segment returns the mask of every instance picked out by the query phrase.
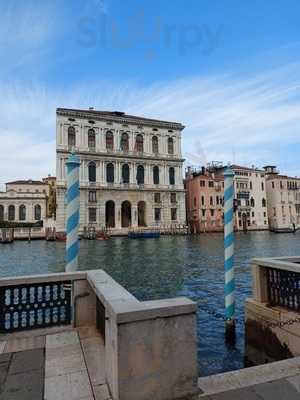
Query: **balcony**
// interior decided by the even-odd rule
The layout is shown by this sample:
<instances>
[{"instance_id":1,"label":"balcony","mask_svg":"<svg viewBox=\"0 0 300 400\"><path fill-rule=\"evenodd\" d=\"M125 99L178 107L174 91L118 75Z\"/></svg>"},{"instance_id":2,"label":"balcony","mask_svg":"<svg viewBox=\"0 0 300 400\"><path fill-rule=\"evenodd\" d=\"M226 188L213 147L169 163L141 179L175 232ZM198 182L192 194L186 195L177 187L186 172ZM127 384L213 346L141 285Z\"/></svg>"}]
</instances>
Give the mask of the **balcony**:
<instances>
[{"instance_id":1,"label":"balcony","mask_svg":"<svg viewBox=\"0 0 300 400\"><path fill-rule=\"evenodd\" d=\"M248 191L239 191L237 194L237 199L242 199L249 200L250 194L250 192Z\"/></svg>"}]
</instances>

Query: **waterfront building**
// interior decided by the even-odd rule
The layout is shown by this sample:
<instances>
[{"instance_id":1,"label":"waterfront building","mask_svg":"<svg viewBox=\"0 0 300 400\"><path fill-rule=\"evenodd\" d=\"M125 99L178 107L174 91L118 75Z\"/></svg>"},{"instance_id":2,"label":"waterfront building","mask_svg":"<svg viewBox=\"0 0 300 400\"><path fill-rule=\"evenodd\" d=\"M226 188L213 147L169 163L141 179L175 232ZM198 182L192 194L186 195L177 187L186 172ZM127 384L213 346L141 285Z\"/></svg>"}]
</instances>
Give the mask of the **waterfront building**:
<instances>
[{"instance_id":1,"label":"waterfront building","mask_svg":"<svg viewBox=\"0 0 300 400\"><path fill-rule=\"evenodd\" d=\"M31 180L18 180L16 181L6 183L6 188L5 192L0 192L0 221L18 222L25 223L34 223L40 221L44 222L42 227L36 227L32 229L32 237L39 237L44 236L45 223L47 219L47 212L49 193L49 186L46 182ZM15 228L15 235L16 238L28 235L28 228Z\"/></svg>"},{"instance_id":2,"label":"waterfront building","mask_svg":"<svg viewBox=\"0 0 300 400\"><path fill-rule=\"evenodd\" d=\"M223 193L224 187L223 178L224 166L220 163L211 163L205 168L192 172L189 168L186 178L187 202L187 216L192 232L218 231L223 230ZM267 199L265 171L254 168L250 168L237 165L231 165L234 175L234 224L235 230L264 230L268 229Z\"/></svg>"},{"instance_id":3,"label":"waterfront building","mask_svg":"<svg viewBox=\"0 0 300 400\"><path fill-rule=\"evenodd\" d=\"M214 171L207 168L202 167L199 171L195 170L194 171L189 167L186 174L186 181L185 179L186 192L187 220L192 233L219 231L223 231L223 201L224 181L222 176L216 176Z\"/></svg>"},{"instance_id":4,"label":"waterfront building","mask_svg":"<svg viewBox=\"0 0 300 400\"><path fill-rule=\"evenodd\" d=\"M42 181L47 184L48 184L49 188L49 194L47 208L47 214L48 218L53 218L55 221L56 215L56 177L54 177L49 174L46 178L42 178Z\"/></svg>"},{"instance_id":5,"label":"waterfront building","mask_svg":"<svg viewBox=\"0 0 300 400\"><path fill-rule=\"evenodd\" d=\"M81 110L58 108L56 114L57 118L56 125L57 136L56 161L57 180L56 185L57 205L56 222L57 232L65 232L66 222L66 163L69 153L73 150L80 157L80 231L91 227L97 229L108 228L114 233L126 233L132 227L149 227L170 226L176 224L185 224L185 193L183 185L182 168L183 161L181 153L181 133L184 128L183 124L128 115L122 112L97 111L93 109Z\"/></svg>"},{"instance_id":6,"label":"waterfront building","mask_svg":"<svg viewBox=\"0 0 300 400\"><path fill-rule=\"evenodd\" d=\"M250 230L266 230L269 228L268 221L267 203L266 182L265 171L252 167L251 168L237 165L231 165L231 167L234 172L234 188L235 210L235 226L236 230L241 230L245 231Z\"/></svg>"},{"instance_id":7,"label":"waterfront building","mask_svg":"<svg viewBox=\"0 0 300 400\"><path fill-rule=\"evenodd\" d=\"M300 178L293 177L282 175L277 171L276 166L267 166L264 167L267 179L266 181L268 208L268 214L270 229L276 231L283 231L293 229L300 226Z\"/></svg>"}]
</instances>

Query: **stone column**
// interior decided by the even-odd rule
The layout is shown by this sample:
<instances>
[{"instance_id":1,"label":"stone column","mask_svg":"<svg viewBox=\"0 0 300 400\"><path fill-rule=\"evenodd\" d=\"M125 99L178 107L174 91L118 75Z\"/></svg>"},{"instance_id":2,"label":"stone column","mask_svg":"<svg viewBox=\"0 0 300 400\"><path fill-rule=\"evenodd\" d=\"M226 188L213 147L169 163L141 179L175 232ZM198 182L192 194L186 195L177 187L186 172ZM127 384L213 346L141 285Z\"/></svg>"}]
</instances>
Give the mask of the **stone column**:
<instances>
[{"instance_id":1,"label":"stone column","mask_svg":"<svg viewBox=\"0 0 300 400\"><path fill-rule=\"evenodd\" d=\"M98 152L102 151L101 150L101 130L99 129L96 130L95 128L96 136L96 146L95 150Z\"/></svg>"},{"instance_id":2,"label":"stone column","mask_svg":"<svg viewBox=\"0 0 300 400\"><path fill-rule=\"evenodd\" d=\"M106 226L106 222L105 217L106 219L105 212L106 206L105 208L105 203L103 204L101 203L99 207L99 226L104 228Z\"/></svg>"},{"instance_id":3,"label":"stone column","mask_svg":"<svg viewBox=\"0 0 300 400\"><path fill-rule=\"evenodd\" d=\"M137 204L132 204L132 211L131 209L132 214L131 216L132 222L132 226L133 228L138 226L138 209Z\"/></svg>"},{"instance_id":4,"label":"stone column","mask_svg":"<svg viewBox=\"0 0 300 400\"><path fill-rule=\"evenodd\" d=\"M117 229L121 229L121 204L119 203L115 203L115 225Z\"/></svg>"},{"instance_id":5,"label":"stone column","mask_svg":"<svg viewBox=\"0 0 300 400\"><path fill-rule=\"evenodd\" d=\"M96 166L96 182L97 184L101 184L101 161L97 161Z\"/></svg>"}]
</instances>

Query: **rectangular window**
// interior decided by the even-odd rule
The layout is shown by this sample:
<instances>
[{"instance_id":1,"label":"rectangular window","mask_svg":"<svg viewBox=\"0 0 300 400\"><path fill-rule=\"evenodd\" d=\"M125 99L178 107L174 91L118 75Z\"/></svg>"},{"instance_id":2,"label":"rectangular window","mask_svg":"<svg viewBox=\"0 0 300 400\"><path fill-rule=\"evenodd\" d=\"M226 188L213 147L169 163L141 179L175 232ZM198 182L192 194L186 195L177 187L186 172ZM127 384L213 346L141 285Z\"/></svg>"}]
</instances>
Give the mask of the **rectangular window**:
<instances>
[{"instance_id":1,"label":"rectangular window","mask_svg":"<svg viewBox=\"0 0 300 400\"><path fill-rule=\"evenodd\" d=\"M205 217L206 210L204 209L202 209L202 216Z\"/></svg>"},{"instance_id":2,"label":"rectangular window","mask_svg":"<svg viewBox=\"0 0 300 400\"><path fill-rule=\"evenodd\" d=\"M261 186L263 192L264 190L264 182L261 182Z\"/></svg>"},{"instance_id":3,"label":"rectangular window","mask_svg":"<svg viewBox=\"0 0 300 400\"><path fill-rule=\"evenodd\" d=\"M89 208L89 222L96 222L96 208Z\"/></svg>"},{"instance_id":4,"label":"rectangular window","mask_svg":"<svg viewBox=\"0 0 300 400\"><path fill-rule=\"evenodd\" d=\"M176 193L171 193L171 203L176 203Z\"/></svg>"},{"instance_id":5,"label":"rectangular window","mask_svg":"<svg viewBox=\"0 0 300 400\"><path fill-rule=\"evenodd\" d=\"M200 187L205 187L205 181L204 180L200 180Z\"/></svg>"},{"instance_id":6,"label":"rectangular window","mask_svg":"<svg viewBox=\"0 0 300 400\"><path fill-rule=\"evenodd\" d=\"M274 182L272 180L272 189L274 189Z\"/></svg>"},{"instance_id":7,"label":"rectangular window","mask_svg":"<svg viewBox=\"0 0 300 400\"><path fill-rule=\"evenodd\" d=\"M213 181L209 181L209 187L212 188L214 187L214 182Z\"/></svg>"},{"instance_id":8,"label":"rectangular window","mask_svg":"<svg viewBox=\"0 0 300 400\"><path fill-rule=\"evenodd\" d=\"M96 191L89 191L89 202L96 202Z\"/></svg>"},{"instance_id":9,"label":"rectangular window","mask_svg":"<svg viewBox=\"0 0 300 400\"><path fill-rule=\"evenodd\" d=\"M155 208L154 211L155 222L157 222L161 221L161 209L159 208Z\"/></svg>"},{"instance_id":10,"label":"rectangular window","mask_svg":"<svg viewBox=\"0 0 300 400\"><path fill-rule=\"evenodd\" d=\"M212 218L214 215L214 211L216 210L212 209L210 211Z\"/></svg>"},{"instance_id":11,"label":"rectangular window","mask_svg":"<svg viewBox=\"0 0 300 400\"><path fill-rule=\"evenodd\" d=\"M160 203L161 199L160 201L160 193L155 193L154 196L154 202L156 203Z\"/></svg>"},{"instance_id":12,"label":"rectangular window","mask_svg":"<svg viewBox=\"0 0 300 400\"><path fill-rule=\"evenodd\" d=\"M252 213L252 217L255 217L255 213L253 211Z\"/></svg>"},{"instance_id":13,"label":"rectangular window","mask_svg":"<svg viewBox=\"0 0 300 400\"><path fill-rule=\"evenodd\" d=\"M176 221L177 219L177 209L175 208L171 208L171 219L172 221Z\"/></svg>"}]
</instances>

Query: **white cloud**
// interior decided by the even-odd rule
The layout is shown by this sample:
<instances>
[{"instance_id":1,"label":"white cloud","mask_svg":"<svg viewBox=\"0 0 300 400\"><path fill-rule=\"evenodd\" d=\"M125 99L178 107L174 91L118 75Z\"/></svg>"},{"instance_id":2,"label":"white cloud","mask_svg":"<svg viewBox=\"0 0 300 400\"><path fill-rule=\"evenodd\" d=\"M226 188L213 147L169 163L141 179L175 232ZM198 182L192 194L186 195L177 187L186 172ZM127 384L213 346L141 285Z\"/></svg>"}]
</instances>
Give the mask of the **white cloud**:
<instances>
[{"instance_id":1,"label":"white cloud","mask_svg":"<svg viewBox=\"0 0 300 400\"><path fill-rule=\"evenodd\" d=\"M38 85L26 85L22 83L12 85L0 83L0 158L1 182L17 178L39 178L49 172L55 173L55 107L72 107L85 108L92 105L99 109L121 110L128 113L182 122L186 125L183 135L183 152L191 162L201 164L212 160L261 165L271 162L283 167L286 173L299 174L299 164L296 157L299 151L300 101L300 63L293 63L280 68L270 70L255 77L240 77L228 75L209 77L198 77L188 78L173 82L156 84L148 87L141 87L133 83L117 84L86 82L79 87L68 90L48 90ZM287 150L291 151L286 162ZM92 93L90 87L94 88Z\"/></svg>"}]
</instances>

